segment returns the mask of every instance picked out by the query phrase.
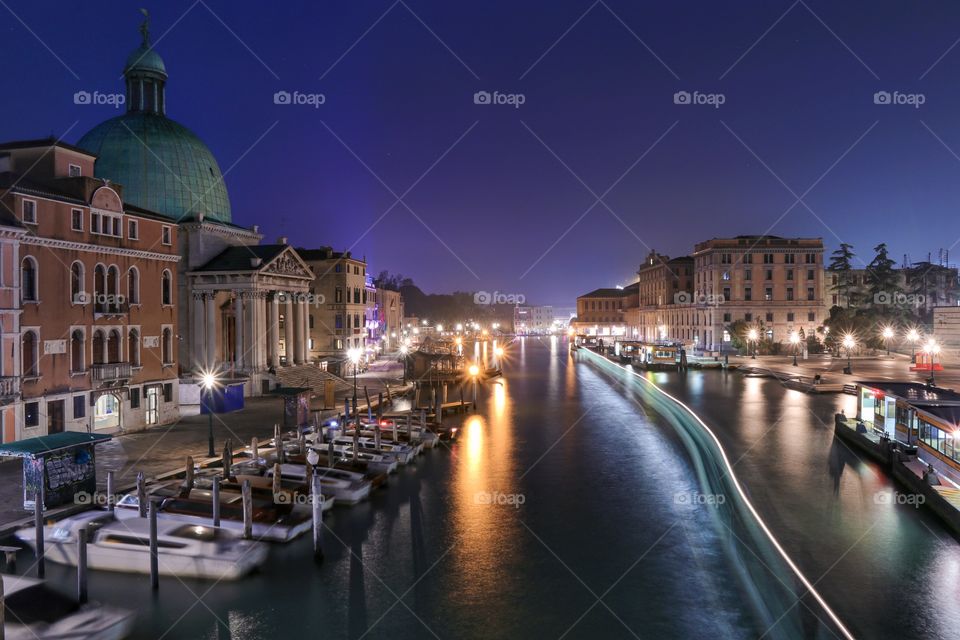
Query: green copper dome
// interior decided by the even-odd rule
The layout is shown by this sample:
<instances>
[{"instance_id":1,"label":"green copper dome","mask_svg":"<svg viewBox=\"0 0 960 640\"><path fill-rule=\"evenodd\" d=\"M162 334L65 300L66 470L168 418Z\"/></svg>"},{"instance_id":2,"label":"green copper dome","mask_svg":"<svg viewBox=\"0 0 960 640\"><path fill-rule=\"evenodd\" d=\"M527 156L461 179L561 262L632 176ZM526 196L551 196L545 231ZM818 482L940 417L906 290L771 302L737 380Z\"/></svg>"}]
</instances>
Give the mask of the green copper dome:
<instances>
[{"instance_id":1,"label":"green copper dome","mask_svg":"<svg viewBox=\"0 0 960 640\"><path fill-rule=\"evenodd\" d=\"M142 43L128 58L124 72L126 87L126 113L98 125L80 139L76 145L97 155L95 175L123 185L124 202L179 220L200 215L225 222L231 222L230 203L218 163L206 145L187 128L165 116L165 87L168 76L162 59L150 45L148 24L146 20L141 27Z\"/></svg>"},{"instance_id":2,"label":"green copper dome","mask_svg":"<svg viewBox=\"0 0 960 640\"><path fill-rule=\"evenodd\" d=\"M226 222L231 222L230 202L217 161L203 142L187 128L160 114L145 112L130 112L99 124L80 139L77 145L97 155L95 175L122 184L126 202L164 215L176 220L200 214Z\"/></svg>"}]
</instances>

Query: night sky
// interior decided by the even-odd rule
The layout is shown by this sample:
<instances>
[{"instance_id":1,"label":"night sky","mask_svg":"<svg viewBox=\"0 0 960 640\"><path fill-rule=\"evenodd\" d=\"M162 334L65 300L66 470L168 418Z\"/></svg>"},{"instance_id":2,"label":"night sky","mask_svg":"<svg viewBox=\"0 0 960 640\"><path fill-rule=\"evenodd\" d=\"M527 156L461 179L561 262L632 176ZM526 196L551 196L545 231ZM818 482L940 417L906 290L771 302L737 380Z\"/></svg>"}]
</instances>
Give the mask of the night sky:
<instances>
[{"instance_id":1,"label":"night sky","mask_svg":"<svg viewBox=\"0 0 960 640\"><path fill-rule=\"evenodd\" d=\"M10 140L55 135L73 143L95 124L118 113L110 106L74 105L75 91L120 92L123 62L139 42L140 5L151 10L153 40L169 71L167 114L207 141L226 175L235 223L260 226L269 242L284 234L301 246L331 245L366 256L372 268L408 274L426 291L482 290L525 295L529 302L570 306L576 295L597 287L627 283L650 247L672 256L690 252L694 243L711 237L763 233L822 237L829 250L850 241L868 261L873 245L886 240L898 262L906 252L916 261L958 244L960 183L960 4L948 1L764 2L493 1L183 2L59 2L0 0L5 87L0 138ZM323 106L273 104L275 91L324 94ZM524 94L522 106L473 104L476 91ZM674 104L676 91L723 94L722 106ZM922 106L873 103L877 91L922 94Z\"/></svg>"}]
</instances>

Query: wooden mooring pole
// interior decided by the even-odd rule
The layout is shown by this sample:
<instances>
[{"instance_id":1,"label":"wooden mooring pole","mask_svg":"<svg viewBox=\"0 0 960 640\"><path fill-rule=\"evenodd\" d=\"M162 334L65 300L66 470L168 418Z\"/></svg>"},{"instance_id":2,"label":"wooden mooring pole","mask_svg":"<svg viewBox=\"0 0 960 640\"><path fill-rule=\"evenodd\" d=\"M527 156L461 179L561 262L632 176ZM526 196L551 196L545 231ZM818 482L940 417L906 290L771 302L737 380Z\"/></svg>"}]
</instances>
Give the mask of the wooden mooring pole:
<instances>
[{"instance_id":1,"label":"wooden mooring pole","mask_svg":"<svg viewBox=\"0 0 960 640\"><path fill-rule=\"evenodd\" d=\"M109 512L114 514L116 498L115 479L115 472L111 470L107 472L106 482L107 496L107 503Z\"/></svg>"},{"instance_id":2,"label":"wooden mooring pole","mask_svg":"<svg viewBox=\"0 0 960 640\"><path fill-rule=\"evenodd\" d=\"M311 500L313 524L313 535L314 557L315 562L319 563L323 561L324 555L322 545L322 531L323 525L322 521L323 497L321 490L321 477L315 474L311 479Z\"/></svg>"},{"instance_id":3,"label":"wooden mooring pole","mask_svg":"<svg viewBox=\"0 0 960 640\"><path fill-rule=\"evenodd\" d=\"M221 511L220 500L221 480L221 476L214 476L212 486L212 511L213 527L220 527Z\"/></svg>"},{"instance_id":4,"label":"wooden mooring pole","mask_svg":"<svg viewBox=\"0 0 960 640\"><path fill-rule=\"evenodd\" d=\"M145 477L144 472L141 471L137 473L136 480L136 486L138 505L138 509L139 517L147 517L147 501L145 483Z\"/></svg>"},{"instance_id":5,"label":"wooden mooring pole","mask_svg":"<svg viewBox=\"0 0 960 640\"><path fill-rule=\"evenodd\" d=\"M252 539L252 493L250 480L246 479L242 482L241 488L243 515L243 535L244 539Z\"/></svg>"},{"instance_id":6,"label":"wooden mooring pole","mask_svg":"<svg viewBox=\"0 0 960 640\"><path fill-rule=\"evenodd\" d=\"M78 599L81 604L87 603L88 599L87 557L87 547L88 537L86 525L78 530L78 537L77 541L78 547L78 570L77 574L78 586Z\"/></svg>"},{"instance_id":7,"label":"wooden mooring pole","mask_svg":"<svg viewBox=\"0 0 960 640\"><path fill-rule=\"evenodd\" d=\"M45 574L44 543L43 514L43 496L42 490L35 493L35 506L34 511L36 543L37 569L37 574L38 578L44 578Z\"/></svg>"},{"instance_id":8,"label":"wooden mooring pole","mask_svg":"<svg viewBox=\"0 0 960 640\"><path fill-rule=\"evenodd\" d=\"M157 508L157 503L151 499L149 506L149 538L150 560L150 574L151 588L158 591L159 585L159 558L158 547Z\"/></svg>"}]
</instances>

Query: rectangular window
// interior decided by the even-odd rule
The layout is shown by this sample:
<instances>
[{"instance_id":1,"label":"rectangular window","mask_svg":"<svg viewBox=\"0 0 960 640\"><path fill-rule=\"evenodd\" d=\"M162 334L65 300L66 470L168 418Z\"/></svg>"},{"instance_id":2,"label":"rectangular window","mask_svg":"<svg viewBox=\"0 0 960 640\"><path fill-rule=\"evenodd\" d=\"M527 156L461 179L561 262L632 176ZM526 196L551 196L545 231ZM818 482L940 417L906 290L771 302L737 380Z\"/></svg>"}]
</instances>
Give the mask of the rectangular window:
<instances>
[{"instance_id":1,"label":"rectangular window","mask_svg":"<svg viewBox=\"0 0 960 640\"><path fill-rule=\"evenodd\" d=\"M763 256L763 260L764 264L773 264L774 262L774 255L772 254L764 254Z\"/></svg>"},{"instance_id":2,"label":"rectangular window","mask_svg":"<svg viewBox=\"0 0 960 640\"><path fill-rule=\"evenodd\" d=\"M815 322L816 316L815 312L809 312L808 315L808 321L811 322Z\"/></svg>"},{"instance_id":3,"label":"rectangular window","mask_svg":"<svg viewBox=\"0 0 960 640\"><path fill-rule=\"evenodd\" d=\"M122 237L121 219L117 217L112 218L112 235L118 237Z\"/></svg>"},{"instance_id":4,"label":"rectangular window","mask_svg":"<svg viewBox=\"0 0 960 640\"><path fill-rule=\"evenodd\" d=\"M39 402L29 402L24 404L24 422L26 427L35 427L39 425Z\"/></svg>"},{"instance_id":5,"label":"rectangular window","mask_svg":"<svg viewBox=\"0 0 960 640\"><path fill-rule=\"evenodd\" d=\"M786 289L786 300L789 301L793 301L794 299L794 288L790 287Z\"/></svg>"},{"instance_id":6,"label":"rectangular window","mask_svg":"<svg viewBox=\"0 0 960 640\"><path fill-rule=\"evenodd\" d=\"M810 301L814 301L815 299L815 289L811 287L807 287L807 300Z\"/></svg>"},{"instance_id":7,"label":"rectangular window","mask_svg":"<svg viewBox=\"0 0 960 640\"><path fill-rule=\"evenodd\" d=\"M765 271L765 280L770 281L773 279L773 271L769 269L768 269L766 270Z\"/></svg>"},{"instance_id":8,"label":"rectangular window","mask_svg":"<svg viewBox=\"0 0 960 640\"><path fill-rule=\"evenodd\" d=\"M790 323L794 322L794 313L792 312L788 312L787 315L787 322L791 322Z\"/></svg>"},{"instance_id":9,"label":"rectangular window","mask_svg":"<svg viewBox=\"0 0 960 640\"><path fill-rule=\"evenodd\" d=\"M809 253L807 254L806 255L806 263L809 264L816 264L816 254L814 253Z\"/></svg>"},{"instance_id":10,"label":"rectangular window","mask_svg":"<svg viewBox=\"0 0 960 640\"><path fill-rule=\"evenodd\" d=\"M786 274L787 276L786 280L790 281L794 280L794 272L791 268L791 270L787 270Z\"/></svg>"},{"instance_id":11,"label":"rectangular window","mask_svg":"<svg viewBox=\"0 0 960 640\"><path fill-rule=\"evenodd\" d=\"M730 301L731 299L731 291L730 287L724 287L723 290L723 300L726 301Z\"/></svg>"},{"instance_id":12,"label":"rectangular window","mask_svg":"<svg viewBox=\"0 0 960 640\"><path fill-rule=\"evenodd\" d=\"M172 245L172 241L171 230L169 226L162 226L162 244L167 245Z\"/></svg>"},{"instance_id":13,"label":"rectangular window","mask_svg":"<svg viewBox=\"0 0 960 640\"><path fill-rule=\"evenodd\" d=\"M729 313L724 313L723 316L723 320L726 324L727 323L731 322L731 314Z\"/></svg>"},{"instance_id":14,"label":"rectangular window","mask_svg":"<svg viewBox=\"0 0 960 640\"><path fill-rule=\"evenodd\" d=\"M795 254L791 254L789 253L784 255L784 263L787 264L794 264L795 262Z\"/></svg>"},{"instance_id":15,"label":"rectangular window","mask_svg":"<svg viewBox=\"0 0 960 640\"><path fill-rule=\"evenodd\" d=\"M37 224L36 209L36 202L32 200L22 200L22 213L23 221L26 223Z\"/></svg>"},{"instance_id":16,"label":"rectangular window","mask_svg":"<svg viewBox=\"0 0 960 640\"><path fill-rule=\"evenodd\" d=\"M766 287L765 290L764 295L764 299L767 301L771 301L773 298L773 291L772 287Z\"/></svg>"},{"instance_id":17,"label":"rectangular window","mask_svg":"<svg viewBox=\"0 0 960 640\"><path fill-rule=\"evenodd\" d=\"M767 312L765 316L767 322L774 322L774 314L771 312Z\"/></svg>"},{"instance_id":18,"label":"rectangular window","mask_svg":"<svg viewBox=\"0 0 960 640\"><path fill-rule=\"evenodd\" d=\"M85 418L86 399L87 400L86 396L82 395L78 395L73 397L73 418L76 419Z\"/></svg>"},{"instance_id":19,"label":"rectangular window","mask_svg":"<svg viewBox=\"0 0 960 640\"><path fill-rule=\"evenodd\" d=\"M138 221L132 219L128 221L128 239L135 240L139 239L138 230Z\"/></svg>"},{"instance_id":20,"label":"rectangular window","mask_svg":"<svg viewBox=\"0 0 960 640\"><path fill-rule=\"evenodd\" d=\"M335 302L338 303L342 303L343 301L343 291L341 287L336 287L335 292Z\"/></svg>"},{"instance_id":21,"label":"rectangular window","mask_svg":"<svg viewBox=\"0 0 960 640\"><path fill-rule=\"evenodd\" d=\"M815 271L811 269L810 268L807 272L807 279L810 280L814 280L815 278Z\"/></svg>"},{"instance_id":22,"label":"rectangular window","mask_svg":"<svg viewBox=\"0 0 960 640\"><path fill-rule=\"evenodd\" d=\"M165 383L163 386L163 396L164 402L171 402L173 394L173 387L172 383Z\"/></svg>"},{"instance_id":23,"label":"rectangular window","mask_svg":"<svg viewBox=\"0 0 960 640\"><path fill-rule=\"evenodd\" d=\"M338 273L342 272L342 265L341 263L337 263L335 266L335 272Z\"/></svg>"},{"instance_id":24,"label":"rectangular window","mask_svg":"<svg viewBox=\"0 0 960 640\"><path fill-rule=\"evenodd\" d=\"M71 209L71 226L72 230L77 231L83 231L83 211L80 209Z\"/></svg>"},{"instance_id":25,"label":"rectangular window","mask_svg":"<svg viewBox=\"0 0 960 640\"><path fill-rule=\"evenodd\" d=\"M72 164L68 164L68 173L69 177L80 177L82 174L82 169L80 165Z\"/></svg>"},{"instance_id":26,"label":"rectangular window","mask_svg":"<svg viewBox=\"0 0 960 640\"><path fill-rule=\"evenodd\" d=\"M130 388L130 405L131 409L136 409L140 407L140 388Z\"/></svg>"},{"instance_id":27,"label":"rectangular window","mask_svg":"<svg viewBox=\"0 0 960 640\"><path fill-rule=\"evenodd\" d=\"M745 313L744 316L744 320L747 322L752 322L753 317L752 314L753 313Z\"/></svg>"},{"instance_id":28,"label":"rectangular window","mask_svg":"<svg viewBox=\"0 0 960 640\"><path fill-rule=\"evenodd\" d=\"M748 281L752 280L752 271L748 269L744 271L744 278L747 282Z\"/></svg>"},{"instance_id":29,"label":"rectangular window","mask_svg":"<svg viewBox=\"0 0 960 640\"><path fill-rule=\"evenodd\" d=\"M752 299L752 290L749 286L744 289L744 300L747 301L751 301Z\"/></svg>"},{"instance_id":30,"label":"rectangular window","mask_svg":"<svg viewBox=\"0 0 960 640\"><path fill-rule=\"evenodd\" d=\"M91 218L90 229L91 233L100 233L100 215L97 213L91 213Z\"/></svg>"},{"instance_id":31,"label":"rectangular window","mask_svg":"<svg viewBox=\"0 0 960 640\"><path fill-rule=\"evenodd\" d=\"M343 315L338 313L335 317L335 328L338 329L342 329L343 327Z\"/></svg>"},{"instance_id":32,"label":"rectangular window","mask_svg":"<svg viewBox=\"0 0 960 640\"><path fill-rule=\"evenodd\" d=\"M753 262L751 253L745 253L743 257L743 263L746 264L752 264Z\"/></svg>"}]
</instances>

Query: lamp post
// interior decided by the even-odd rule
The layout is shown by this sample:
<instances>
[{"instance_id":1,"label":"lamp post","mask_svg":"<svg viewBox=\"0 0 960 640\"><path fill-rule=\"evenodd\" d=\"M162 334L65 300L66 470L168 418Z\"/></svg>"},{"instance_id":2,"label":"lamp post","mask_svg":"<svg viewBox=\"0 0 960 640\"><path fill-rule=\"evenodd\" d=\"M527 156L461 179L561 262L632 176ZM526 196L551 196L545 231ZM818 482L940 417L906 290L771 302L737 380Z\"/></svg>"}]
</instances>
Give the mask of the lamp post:
<instances>
[{"instance_id":1,"label":"lamp post","mask_svg":"<svg viewBox=\"0 0 960 640\"><path fill-rule=\"evenodd\" d=\"M892 327L887 326L882 329L882 336L884 340L886 351L887 356L890 356L890 341L894 336L894 331Z\"/></svg>"},{"instance_id":2,"label":"lamp post","mask_svg":"<svg viewBox=\"0 0 960 640\"><path fill-rule=\"evenodd\" d=\"M214 374L210 373L204 373L201 378L201 382L207 398L208 424L208 456L213 458L216 454L214 446L213 425L213 388L216 383L216 378Z\"/></svg>"},{"instance_id":3,"label":"lamp post","mask_svg":"<svg viewBox=\"0 0 960 640\"><path fill-rule=\"evenodd\" d=\"M852 374L852 363L851 358L852 350L856 345L855 338L850 334L846 334L842 340L842 344L847 351L848 361L847 366L844 372L846 374Z\"/></svg>"},{"instance_id":4,"label":"lamp post","mask_svg":"<svg viewBox=\"0 0 960 640\"><path fill-rule=\"evenodd\" d=\"M931 386L935 386L935 368L936 357L939 353L941 349L940 345L931 337L922 350L929 355L930 376L928 382Z\"/></svg>"},{"instance_id":5,"label":"lamp post","mask_svg":"<svg viewBox=\"0 0 960 640\"><path fill-rule=\"evenodd\" d=\"M798 346L800 341L799 334L795 331L793 331L790 336L790 341L793 346L793 366L798 366L797 353Z\"/></svg>"},{"instance_id":6,"label":"lamp post","mask_svg":"<svg viewBox=\"0 0 960 640\"><path fill-rule=\"evenodd\" d=\"M357 407L358 398L357 395L357 380L358 366L361 355L360 349L356 348L348 349L348 357L354 367L353 386L353 409L356 426L356 428L359 428L359 413Z\"/></svg>"},{"instance_id":7,"label":"lamp post","mask_svg":"<svg viewBox=\"0 0 960 640\"><path fill-rule=\"evenodd\" d=\"M403 379L402 383L405 385L406 384L407 362L408 353L408 349L407 345L401 345L400 352L402 356L403 362Z\"/></svg>"},{"instance_id":8,"label":"lamp post","mask_svg":"<svg viewBox=\"0 0 960 640\"><path fill-rule=\"evenodd\" d=\"M919 335L918 331L914 327L907 332L906 337L907 341L911 343L912 350L911 357L911 364L916 364L916 343L919 339Z\"/></svg>"},{"instance_id":9,"label":"lamp post","mask_svg":"<svg viewBox=\"0 0 960 640\"><path fill-rule=\"evenodd\" d=\"M472 379L473 383L473 402L474 408L476 408L477 400L477 387L478 383L477 379L479 372L479 367L475 364L471 364L468 369L468 372Z\"/></svg>"},{"instance_id":10,"label":"lamp post","mask_svg":"<svg viewBox=\"0 0 960 640\"><path fill-rule=\"evenodd\" d=\"M750 344L751 348L751 355L752 359L756 359L756 342L758 338L758 333L756 329L752 328L748 332L748 340Z\"/></svg>"}]
</instances>

